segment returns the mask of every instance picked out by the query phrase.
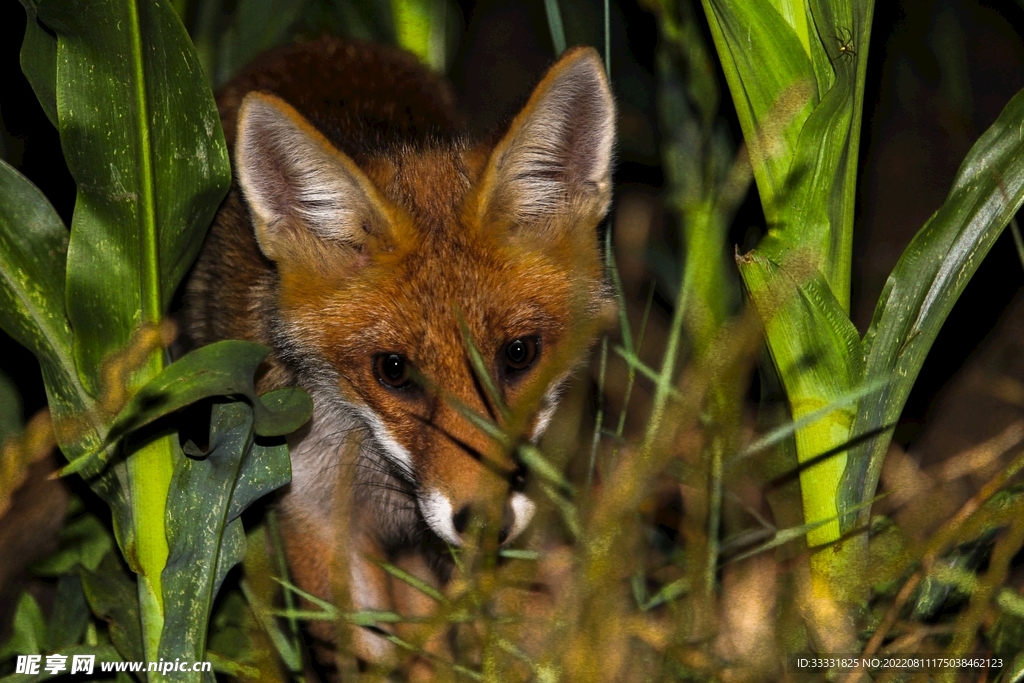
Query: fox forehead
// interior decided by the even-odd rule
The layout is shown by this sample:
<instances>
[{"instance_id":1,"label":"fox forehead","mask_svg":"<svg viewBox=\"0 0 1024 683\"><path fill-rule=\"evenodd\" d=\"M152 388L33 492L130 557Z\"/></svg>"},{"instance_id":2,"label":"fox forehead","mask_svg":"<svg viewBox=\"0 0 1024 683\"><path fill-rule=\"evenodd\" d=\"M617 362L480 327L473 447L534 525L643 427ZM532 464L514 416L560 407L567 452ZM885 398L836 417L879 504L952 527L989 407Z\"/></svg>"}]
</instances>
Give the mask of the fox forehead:
<instances>
[{"instance_id":1,"label":"fox forehead","mask_svg":"<svg viewBox=\"0 0 1024 683\"><path fill-rule=\"evenodd\" d=\"M301 328L301 337L315 340L325 356L390 352L401 353L422 366L426 359L417 356L455 345L463 347L460 318L481 350L493 341L504 342L517 335L541 334L554 343L570 316L572 271L547 253L464 224L456 207L440 217L437 205L430 207L432 221L423 220L425 211L411 212L413 231L406 230L399 242L379 251L354 275L346 262L339 263L336 273L317 268L281 268L280 310L285 323Z\"/></svg>"},{"instance_id":2,"label":"fox forehead","mask_svg":"<svg viewBox=\"0 0 1024 683\"><path fill-rule=\"evenodd\" d=\"M345 350L366 353L389 351L407 354L411 361L423 364L417 355L455 344L463 346L459 322L461 316L478 346L504 342L517 335L543 333L549 343L557 339L571 314L572 282L600 281L600 266L591 253L533 245L496 226L480 224L471 209L488 150L457 145L446 148L406 150L402 154L363 162L362 168L386 201L398 208L402 223L386 245L370 245L367 262L356 274L343 258L331 269L282 266L280 297L282 316L309 336L321 338L317 346L329 358Z\"/></svg>"}]
</instances>

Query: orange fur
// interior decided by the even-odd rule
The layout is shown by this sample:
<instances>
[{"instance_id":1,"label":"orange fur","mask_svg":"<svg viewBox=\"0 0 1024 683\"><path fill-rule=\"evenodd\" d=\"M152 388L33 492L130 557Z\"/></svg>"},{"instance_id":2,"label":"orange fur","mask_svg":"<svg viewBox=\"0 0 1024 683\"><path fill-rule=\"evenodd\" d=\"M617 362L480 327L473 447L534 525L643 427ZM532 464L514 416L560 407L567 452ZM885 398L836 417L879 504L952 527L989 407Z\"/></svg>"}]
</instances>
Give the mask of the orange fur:
<instances>
[{"instance_id":1,"label":"orange fur","mask_svg":"<svg viewBox=\"0 0 1024 683\"><path fill-rule=\"evenodd\" d=\"M417 555L430 561L413 563L440 585L447 575L437 535L457 544L461 511L496 513L509 535L525 526L525 498L510 492L521 469L511 449L484 434L463 414L466 408L493 419L519 439L536 439L566 377L592 339L595 319L609 307L596 231L610 201L613 104L595 51L572 49L550 70L496 144L471 141L464 135L447 86L408 55L391 49L326 39L266 54L226 87L217 99L236 170L236 183L217 217L187 290L185 317L187 331L198 345L229 337L255 340L273 348L260 389L298 383L312 393L316 407L311 425L292 438L294 479L280 503L290 566L300 587L359 609L390 609L386 577L370 559ZM462 324L486 361L511 417L504 418L473 375ZM416 372L411 390L389 387L374 368L379 354L400 354ZM506 360L510 343L536 339L536 362L518 373ZM355 646L365 660L386 657L386 642L360 631ZM314 631L329 640L329 628Z\"/></svg>"}]
</instances>

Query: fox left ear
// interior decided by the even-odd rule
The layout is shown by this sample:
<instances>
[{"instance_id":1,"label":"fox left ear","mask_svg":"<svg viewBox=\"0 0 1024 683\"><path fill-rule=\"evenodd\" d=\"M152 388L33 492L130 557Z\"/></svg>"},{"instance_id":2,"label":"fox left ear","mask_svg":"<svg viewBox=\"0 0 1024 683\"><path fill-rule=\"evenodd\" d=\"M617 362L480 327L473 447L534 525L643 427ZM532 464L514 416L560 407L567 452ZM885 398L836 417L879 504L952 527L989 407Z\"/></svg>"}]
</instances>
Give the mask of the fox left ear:
<instances>
[{"instance_id":1,"label":"fox left ear","mask_svg":"<svg viewBox=\"0 0 1024 683\"><path fill-rule=\"evenodd\" d=\"M615 106L600 58L594 49L580 47L568 51L549 71L535 89L526 105L513 121L508 131L491 153L483 179L479 218L488 223L510 223L515 227L531 226L546 233L564 230L587 219L597 222L608 211L611 195L611 171L614 136Z\"/></svg>"}]
</instances>

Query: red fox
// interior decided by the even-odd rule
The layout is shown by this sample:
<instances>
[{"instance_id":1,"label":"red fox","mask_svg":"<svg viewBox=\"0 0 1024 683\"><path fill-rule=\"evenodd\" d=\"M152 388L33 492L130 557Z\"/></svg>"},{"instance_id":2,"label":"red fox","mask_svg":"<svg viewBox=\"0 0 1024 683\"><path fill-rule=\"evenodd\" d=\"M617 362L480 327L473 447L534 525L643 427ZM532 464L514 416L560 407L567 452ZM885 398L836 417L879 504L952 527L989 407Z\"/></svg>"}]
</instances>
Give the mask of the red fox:
<instances>
[{"instance_id":1,"label":"red fox","mask_svg":"<svg viewBox=\"0 0 1024 683\"><path fill-rule=\"evenodd\" d=\"M216 219L186 291L185 329L197 345L231 337L257 341L272 348L260 389L297 384L311 393L315 408L311 423L292 440L293 479L279 503L288 561L299 587L362 610L390 610L387 576L373 560L462 543L474 513L490 506L500 511L500 543L511 543L529 523L535 504L524 494L525 473L510 445L500 445L466 416L471 410L524 440L538 440L552 415L562 386L614 305L605 281L597 228L610 206L615 108L600 60L592 48L571 49L550 69L517 116L491 139L476 142L465 135L446 82L396 49L324 39L266 53L222 90L217 103L233 158L235 182ZM388 642L364 630L356 641L363 657L383 656ZM469 340L484 358L490 377L480 378L471 361ZM438 582L445 581L445 563L436 553L428 560ZM350 596L331 595L338 585L348 585ZM348 577L335 576L336 566L347 566Z\"/></svg>"}]
</instances>

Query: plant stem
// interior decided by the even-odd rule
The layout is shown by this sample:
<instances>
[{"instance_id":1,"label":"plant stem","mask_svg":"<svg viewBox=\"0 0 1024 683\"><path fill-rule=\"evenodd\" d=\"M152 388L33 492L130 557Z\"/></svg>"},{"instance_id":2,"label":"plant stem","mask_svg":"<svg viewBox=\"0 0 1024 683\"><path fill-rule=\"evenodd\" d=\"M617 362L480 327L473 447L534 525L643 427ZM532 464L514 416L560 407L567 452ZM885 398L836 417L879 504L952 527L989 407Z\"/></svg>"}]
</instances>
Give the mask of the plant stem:
<instances>
[{"instance_id":1,"label":"plant stem","mask_svg":"<svg viewBox=\"0 0 1024 683\"><path fill-rule=\"evenodd\" d=\"M131 490L132 517L134 522L139 574L139 595L145 657L151 661L157 661L164 619L161 575L166 564L168 553L165 524L165 508L173 471L173 447L170 436L162 436L144 445L130 456L127 463ZM141 297L143 322L156 325L159 321L163 310L161 290L155 191L155 177L151 144L146 72L138 0L132 0L128 4L132 59L134 72L136 124L140 141L138 162L141 176L139 206L141 249ZM164 367L164 354L160 348L151 354L146 367L137 379L140 384L157 375Z\"/></svg>"}]
</instances>

